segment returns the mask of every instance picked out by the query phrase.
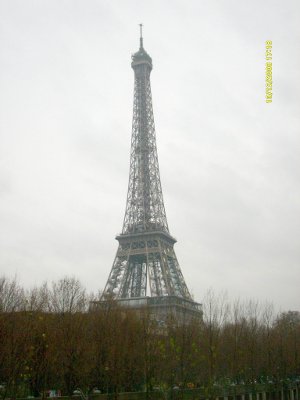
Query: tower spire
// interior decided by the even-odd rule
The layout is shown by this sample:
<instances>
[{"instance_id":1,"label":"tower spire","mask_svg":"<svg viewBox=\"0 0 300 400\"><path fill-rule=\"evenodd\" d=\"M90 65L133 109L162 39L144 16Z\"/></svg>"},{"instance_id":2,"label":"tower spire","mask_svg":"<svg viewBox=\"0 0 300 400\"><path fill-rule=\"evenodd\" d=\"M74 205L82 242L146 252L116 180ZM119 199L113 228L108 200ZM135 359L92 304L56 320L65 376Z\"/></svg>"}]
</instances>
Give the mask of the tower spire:
<instances>
[{"instance_id":1,"label":"tower spire","mask_svg":"<svg viewBox=\"0 0 300 400\"><path fill-rule=\"evenodd\" d=\"M143 24L141 23L139 24L140 28L140 50L143 49L143 41L142 30Z\"/></svg>"}]
</instances>

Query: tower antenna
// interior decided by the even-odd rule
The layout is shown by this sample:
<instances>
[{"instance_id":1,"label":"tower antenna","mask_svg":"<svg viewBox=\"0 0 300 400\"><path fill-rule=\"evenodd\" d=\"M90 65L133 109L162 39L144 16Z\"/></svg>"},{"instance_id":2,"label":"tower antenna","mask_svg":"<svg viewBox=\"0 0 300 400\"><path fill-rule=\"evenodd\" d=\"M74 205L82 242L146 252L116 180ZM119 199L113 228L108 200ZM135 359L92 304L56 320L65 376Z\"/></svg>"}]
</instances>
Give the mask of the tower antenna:
<instances>
[{"instance_id":1,"label":"tower antenna","mask_svg":"<svg viewBox=\"0 0 300 400\"><path fill-rule=\"evenodd\" d=\"M143 24L141 23L139 24L140 28L140 48L143 48L143 41L142 30Z\"/></svg>"}]
</instances>

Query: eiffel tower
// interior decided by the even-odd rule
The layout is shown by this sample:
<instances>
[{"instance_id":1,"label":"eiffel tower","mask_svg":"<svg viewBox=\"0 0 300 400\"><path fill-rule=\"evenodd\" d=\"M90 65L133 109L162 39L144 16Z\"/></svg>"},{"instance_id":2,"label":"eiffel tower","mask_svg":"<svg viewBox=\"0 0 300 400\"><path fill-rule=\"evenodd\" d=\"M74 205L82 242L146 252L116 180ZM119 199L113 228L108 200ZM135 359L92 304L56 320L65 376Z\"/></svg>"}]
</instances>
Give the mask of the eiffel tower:
<instances>
[{"instance_id":1,"label":"eiffel tower","mask_svg":"<svg viewBox=\"0 0 300 400\"><path fill-rule=\"evenodd\" d=\"M158 160L150 81L150 75L152 68L152 59L145 50L143 45L142 24L140 24L140 46L138 51L132 55L131 67L134 71L134 97L129 180L125 215L121 234L116 237L119 245L113 265L103 293L102 299L112 297L122 304L131 307L137 308L146 305L166 315L171 312L176 314L188 311L190 315L201 315L201 305L194 302L187 287L173 248L176 239L170 235L165 210L161 185Z\"/></svg>"}]
</instances>

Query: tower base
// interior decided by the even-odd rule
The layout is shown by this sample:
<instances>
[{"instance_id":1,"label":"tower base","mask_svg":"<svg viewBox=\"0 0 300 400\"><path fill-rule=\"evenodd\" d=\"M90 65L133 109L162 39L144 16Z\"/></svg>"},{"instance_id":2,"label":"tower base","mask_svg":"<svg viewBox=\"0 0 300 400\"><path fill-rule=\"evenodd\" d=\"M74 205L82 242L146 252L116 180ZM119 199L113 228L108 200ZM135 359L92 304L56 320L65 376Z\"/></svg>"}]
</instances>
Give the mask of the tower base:
<instances>
[{"instance_id":1,"label":"tower base","mask_svg":"<svg viewBox=\"0 0 300 400\"><path fill-rule=\"evenodd\" d=\"M156 321L160 325L164 325L168 322L172 321L178 324L183 325L188 324L194 320L202 321L202 304L176 296L162 296L150 297L146 297L126 298L114 300L115 304L121 308L135 311L140 315L146 312L148 313L150 318ZM106 308L111 301L107 300L100 301L95 301L91 302L90 307L93 310Z\"/></svg>"}]
</instances>

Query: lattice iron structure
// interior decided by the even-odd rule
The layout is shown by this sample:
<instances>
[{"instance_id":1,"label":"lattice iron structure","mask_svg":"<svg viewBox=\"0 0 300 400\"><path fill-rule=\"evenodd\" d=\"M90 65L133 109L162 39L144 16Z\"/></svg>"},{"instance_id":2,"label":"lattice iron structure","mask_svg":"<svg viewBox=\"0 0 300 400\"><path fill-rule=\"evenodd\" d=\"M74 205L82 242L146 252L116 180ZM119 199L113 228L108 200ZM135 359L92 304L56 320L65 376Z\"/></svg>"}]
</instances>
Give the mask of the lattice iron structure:
<instances>
[{"instance_id":1,"label":"lattice iron structure","mask_svg":"<svg viewBox=\"0 0 300 400\"><path fill-rule=\"evenodd\" d=\"M134 71L134 97L129 180L126 208L122 232L117 238L119 245L109 277L103 293L103 299L110 296L116 299L140 299L147 296L161 298L168 296L182 299L190 304L195 304L192 299L183 276L173 248L176 240L170 235L165 210L161 185L157 152L150 80L150 75L152 68L152 60L143 47L143 39L141 30L140 41L140 48L132 57L131 65Z\"/></svg>"}]
</instances>

